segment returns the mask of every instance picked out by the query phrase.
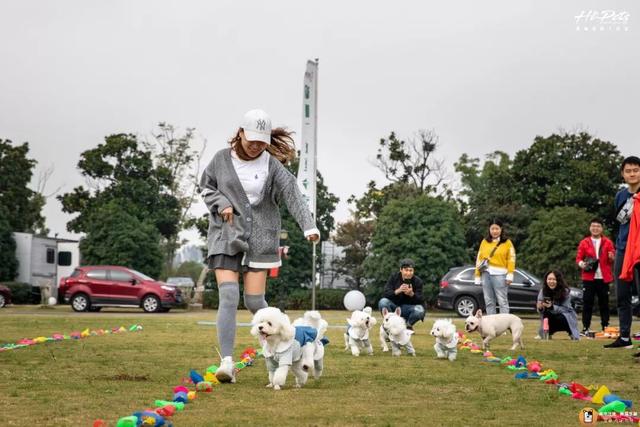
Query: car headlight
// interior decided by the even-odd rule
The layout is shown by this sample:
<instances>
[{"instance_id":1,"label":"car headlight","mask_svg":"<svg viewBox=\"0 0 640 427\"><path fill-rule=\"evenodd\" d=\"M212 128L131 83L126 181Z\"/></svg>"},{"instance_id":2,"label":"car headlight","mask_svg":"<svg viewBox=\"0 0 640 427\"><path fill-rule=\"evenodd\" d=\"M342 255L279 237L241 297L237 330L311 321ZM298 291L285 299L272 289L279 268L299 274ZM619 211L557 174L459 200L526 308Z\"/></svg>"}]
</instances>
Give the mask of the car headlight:
<instances>
[{"instance_id":1,"label":"car headlight","mask_svg":"<svg viewBox=\"0 0 640 427\"><path fill-rule=\"evenodd\" d=\"M168 291L175 291L175 288L174 287L162 285L161 288Z\"/></svg>"}]
</instances>

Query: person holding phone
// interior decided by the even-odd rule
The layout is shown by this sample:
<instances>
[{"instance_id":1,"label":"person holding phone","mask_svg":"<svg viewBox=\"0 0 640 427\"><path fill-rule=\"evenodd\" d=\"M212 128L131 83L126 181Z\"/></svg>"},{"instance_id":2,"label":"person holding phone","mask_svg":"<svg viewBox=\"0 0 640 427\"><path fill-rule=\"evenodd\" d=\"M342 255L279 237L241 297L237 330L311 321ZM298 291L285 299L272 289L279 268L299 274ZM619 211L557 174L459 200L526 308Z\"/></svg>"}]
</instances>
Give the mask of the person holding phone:
<instances>
[{"instance_id":1,"label":"person holding phone","mask_svg":"<svg viewBox=\"0 0 640 427\"><path fill-rule=\"evenodd\" d=\"M577 314L571 305L570 290L561 272L557 270L550 270L544 276L543 285L540 291L537 299L536 308L541 314L541 323L539 332L539 336L542 336L542 328L543 320L547 317L549 325L549 336L562 331L567 332L571 340L579 340L580 335L578 331Z\"/></svg>"},{"instance_id":2,"label":"person holding phone","mask_svg":"<svg viewBox=\"0 0 640 427\"><path fill-rule=\"evenodd\" d=\"M401 307L401 316L406 320L408 329L413 329L413 325L418 321L423 321L426 313L423 303L423 282L419 277L415 276L415 265L413 260L406 258L401 260L400 265L400 270L391 274L385 287L383 297L378 303L381 313L384 308L391 312L395 311L397 307Z\"/></svg>"}]
</instances>

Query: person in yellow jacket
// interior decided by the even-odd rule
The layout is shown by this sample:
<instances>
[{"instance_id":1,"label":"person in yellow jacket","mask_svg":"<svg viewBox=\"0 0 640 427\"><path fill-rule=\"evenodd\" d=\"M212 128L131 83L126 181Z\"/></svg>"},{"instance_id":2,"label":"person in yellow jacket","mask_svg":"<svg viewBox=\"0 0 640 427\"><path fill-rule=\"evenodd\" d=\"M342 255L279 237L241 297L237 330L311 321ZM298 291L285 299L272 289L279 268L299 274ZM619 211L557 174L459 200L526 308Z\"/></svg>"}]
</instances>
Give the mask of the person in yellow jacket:
<instances>
[{"instance_id":1,"label":"person in yellow jacket","mask_svg":"<svg viewBox=\"0 0 640 427\"><path fill-rule=\"evenodd\" d=\"M475 278L475 284L482 284L486 314L496 314L496 303L501 313L509 313L508 292L508 286L512 283L516 260L516 255L513 243L504 236L504 229L502 221L496 219L491 222L488 236L481 241L476 261Z\"/></svg>"}]
</instances>

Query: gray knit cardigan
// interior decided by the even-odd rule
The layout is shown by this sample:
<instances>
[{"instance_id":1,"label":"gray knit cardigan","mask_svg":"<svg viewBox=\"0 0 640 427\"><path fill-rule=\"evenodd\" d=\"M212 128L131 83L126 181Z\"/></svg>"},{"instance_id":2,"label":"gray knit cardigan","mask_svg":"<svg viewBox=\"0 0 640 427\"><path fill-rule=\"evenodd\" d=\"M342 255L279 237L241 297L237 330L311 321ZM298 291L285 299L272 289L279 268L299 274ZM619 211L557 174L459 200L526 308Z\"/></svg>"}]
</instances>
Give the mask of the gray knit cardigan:
<instances>
[{"instance_id":1,"label":"gray knit cardigan","mask_svg":"<svg viewBox=\"0 0 640 427\"><path fill-rule=\"evenodd\" d=\"M208 256L219 254L234 255L241 253L245 254L244 264L256 268L270 268L280 266L279 241L281 221L278 203L282 200L303 231L307 232L316 229L315 223L298 188L295 176L288 171L275 157L270 156L268 167L268 174L260 201L256 205L251 205L232 164L231 149L227 148L217 152L202 174L200 183L201 195L209 211L208 244ZM220 213L229 206L233 206L233 224L223 221Z\"/></svg>"}]
</instances>

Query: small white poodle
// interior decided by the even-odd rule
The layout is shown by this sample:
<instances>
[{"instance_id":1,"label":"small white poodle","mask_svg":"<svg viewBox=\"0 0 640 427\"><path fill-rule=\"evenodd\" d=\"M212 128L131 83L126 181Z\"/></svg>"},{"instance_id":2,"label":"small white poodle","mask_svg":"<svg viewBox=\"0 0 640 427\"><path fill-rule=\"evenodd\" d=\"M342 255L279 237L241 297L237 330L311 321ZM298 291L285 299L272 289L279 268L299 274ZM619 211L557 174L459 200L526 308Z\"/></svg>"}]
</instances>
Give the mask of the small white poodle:
<instances>
[{"instance_id":1,"label":"small white poodle","mask_svg":"<svg viewBox=\"0 0 640 427\"><path fill-rule=\"evenodd\" d=\"M302 317L294 320L293 324L295 327L302 326L311 327L317 330L317 335L313 345L312 361L314 368L314 378L318 380L321 376L323 371L323 361L325 352L323 339L327 341L325 335L328 328L328 322L322 318L320 313L317 311L306 311ZM304 361L303 366L308 365L310 361Z\"/></svg>"},{"instance_id":2,"label":"small white poodle","mask_svg":"<svg viewBox=\"0 0 640 427\"><path fill-rule=\"evenodd\" d=\"M376 319L372 316L372 311L371 307L365 307L362 311L358 310L353 311L351 318L346 319L349 325L344 335L345 343L345 351L350 348L353 356L359 356L361 349L367 352L368 355L373 355L373 348L369 339L369 330L377 323Z\"/></svg>"},{"instance_id":3,"label":"small white poodle","mask_svg":"<svg viewBox=\"0 0 640 427\"><path fill-rule=\"evenodd\" d=\"M301 387L306 383L308 376L308 371L313 365L313 355L317 333L314 328L302 326L296 327L292 325L288 316L275 307L267 307L257 311L254 316L252 322L251 334L259 339L261 343L269 377L269 383L266 387L271 387L275 390L279 390L284 386L290 365L296 380L295 387ZM310 364L304 365L305 361Z\"/></svg>"},{"instance_id":4,"label":"small white poodle","mask_svg":"<svg viewBox=\"0 0 640 427\"><path fill-rule=\"evenodd\" d=\"M434 345L437 357L443 359L448 358L449 361L455 361L457 356L457 352L458 336L456 327L450 319L438 319L434 324L431 331L432 336L436 337L436 342Z\"/></svg>"},{"instance_id":5,"label":"small white poodle","mask_svg":"<svg viewBox=\"0 0 640 427\"><path fill-rule=\"evenodd\" d=\"M411 342L411 336L414 332L407 329L406 321L401 315L401 310L399 306L393 313L384 308L382 312L383 317L383 321L380 327L380 339L382 346L382 352L389 352L388 343L391 347L393 356L400 356L402 348L410 355L415 356L415 350Z\"/></svg>"}]
</instances>

